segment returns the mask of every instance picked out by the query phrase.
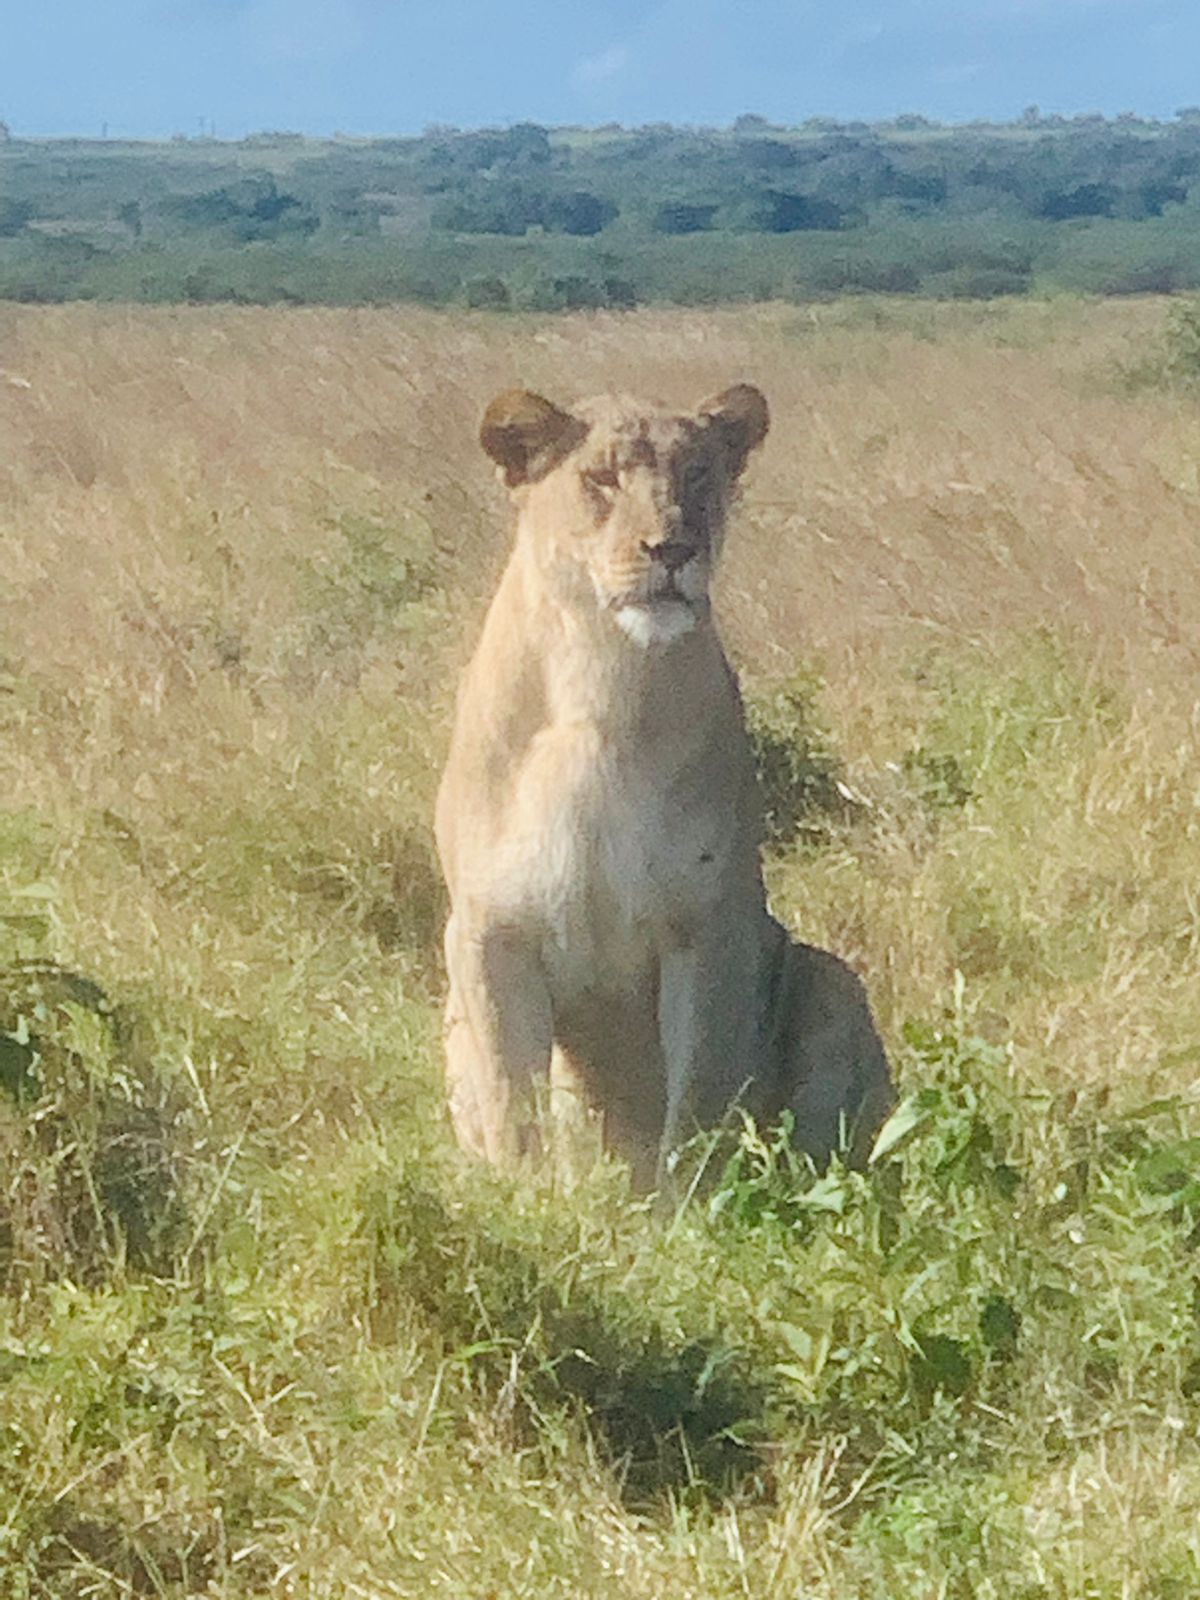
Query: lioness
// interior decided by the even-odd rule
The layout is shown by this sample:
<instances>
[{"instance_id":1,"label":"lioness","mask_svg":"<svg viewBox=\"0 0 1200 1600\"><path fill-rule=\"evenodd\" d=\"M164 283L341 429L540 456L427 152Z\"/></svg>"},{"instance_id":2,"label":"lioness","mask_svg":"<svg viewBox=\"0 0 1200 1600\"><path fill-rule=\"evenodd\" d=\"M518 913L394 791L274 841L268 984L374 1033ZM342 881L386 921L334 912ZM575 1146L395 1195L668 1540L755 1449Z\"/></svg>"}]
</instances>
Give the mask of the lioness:
<instances>
[{"instance_id":1,"label":"lioness","mask_svg":"<svg viewBox=\"0 0 1200 1600\"><path fill-rule=\"evenodd\" d=\"M517 540L461 688L451 750L438 797L435 832L453 907L444 938L449 976L446 1039L449 1102L459 1144L496 1162L536 1147L535 1091L553 1063L602 1114L606 1145L628 1159L639 1187L662 1179L670 1153L738 1105L765 1119L792 1108L798 1143L819 1160L843 1143L859 1154L890 1099L888 1066L858 978L831 954L791 942L767 909L760 867L760 797L738 689L710 613L709 587L737 480L768 429L768 406L757 389L741 383L687 415L608 396L565 410L523 389L500 394L486 410L479 437L517 500Z\"/></svg>"}]
</instances>

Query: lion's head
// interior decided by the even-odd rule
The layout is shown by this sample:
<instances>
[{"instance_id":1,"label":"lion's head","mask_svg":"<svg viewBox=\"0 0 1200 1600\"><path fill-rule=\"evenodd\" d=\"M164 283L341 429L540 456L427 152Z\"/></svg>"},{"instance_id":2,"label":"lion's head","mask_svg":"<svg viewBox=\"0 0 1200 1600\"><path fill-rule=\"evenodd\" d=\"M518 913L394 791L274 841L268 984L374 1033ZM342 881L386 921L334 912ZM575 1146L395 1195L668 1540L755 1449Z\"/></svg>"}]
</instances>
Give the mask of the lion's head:
<instances>
[{"instance_id":1,"label":"lion's head","mask_svg":"<svg viewBox=\"0 0 1200 1600\"><path fill-rule=\"evenodd\" d=\"M758 389L742 383L721 393L687 416L612 397L582 402L569 412L526 390L505 391L490 404L482 421L480 441L521 503L521 536L535 541L538 564L565 600L594 605L631 639L643 646L668 643L690 631L708 608L709 585L722 542L728 503L750 453L764 438L768 428L768 406Z\"/></svg>"}]
</instances>

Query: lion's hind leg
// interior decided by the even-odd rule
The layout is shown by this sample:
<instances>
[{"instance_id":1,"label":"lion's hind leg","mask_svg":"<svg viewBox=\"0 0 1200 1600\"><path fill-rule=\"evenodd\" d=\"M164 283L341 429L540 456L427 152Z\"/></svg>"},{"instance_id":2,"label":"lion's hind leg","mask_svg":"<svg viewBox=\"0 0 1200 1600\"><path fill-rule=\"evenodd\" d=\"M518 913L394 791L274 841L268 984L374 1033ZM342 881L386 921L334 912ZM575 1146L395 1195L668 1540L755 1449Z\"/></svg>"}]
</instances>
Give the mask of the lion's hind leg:
<instances>
[{"instance_id":1,"label":"lion's hind leg","mask_svg":"<svg viewBox=\"0 0 1200 1600\"><path fill-rule=\"evenodd\" d=\"M779 929L784 945L777 953L777 980L773 998L777 1109L792 1111L797 1146L822 1166L836 1152L852 1166L865 1165L875 1134L895 1100L890 1069L861 981L845 962L824 949L792 941Z\"/></svg>"}]
</instances>

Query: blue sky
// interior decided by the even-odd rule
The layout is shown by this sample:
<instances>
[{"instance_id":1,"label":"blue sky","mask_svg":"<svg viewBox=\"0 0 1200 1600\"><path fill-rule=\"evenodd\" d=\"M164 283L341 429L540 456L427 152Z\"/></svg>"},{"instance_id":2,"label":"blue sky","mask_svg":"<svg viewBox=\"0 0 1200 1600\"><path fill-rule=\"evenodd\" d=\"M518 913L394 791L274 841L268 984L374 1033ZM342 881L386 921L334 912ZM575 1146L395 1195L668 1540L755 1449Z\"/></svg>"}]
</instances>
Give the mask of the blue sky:
<instances>
[{"instance_id":1,"label":"blue sky","mask_svg":"<svg viewBox=\"0 0 1200 1600\"><path fill-rule=\"evenodd\" d=\"M793 123L813 114L873 118L911 110L947 120L1014 117L1028 103L1064 113L1131 110L1163 117L1200 100L1200 0L674 0L212 0L0 0L0 114L18 133L157 136L209 127L230 138L261 128L360 133L413 132L434 121L472 127L526 119L551 123L727 122L746 110Z\"/></svg>"}]
</instances>

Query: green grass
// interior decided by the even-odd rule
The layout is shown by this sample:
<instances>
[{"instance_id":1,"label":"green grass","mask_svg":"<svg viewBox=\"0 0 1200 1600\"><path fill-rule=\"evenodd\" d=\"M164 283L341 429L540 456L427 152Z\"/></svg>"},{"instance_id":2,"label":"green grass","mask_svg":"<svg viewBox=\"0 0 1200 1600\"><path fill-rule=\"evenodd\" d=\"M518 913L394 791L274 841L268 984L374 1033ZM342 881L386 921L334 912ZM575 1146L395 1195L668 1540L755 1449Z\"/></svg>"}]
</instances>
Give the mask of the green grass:
<instances>
[{"instance_id":1,"label":"green grass","mask_svg":"<svg viewBox=\"0 0 1200 1600\"><path fill-rule=\"evenodd\" d=\"M81 904L135 892L163 845L107 821L82 860L68 823L20 812L6 818L0 1240L7 1295L0 1303L0 1573L13 1596L352 1594L568 1595L618 1593L1064 1596L1191 1593L1200 1578L1195 1520L1169 1509L1200 1494L1193 1430L1200 1361L1193 1254L1200 1231L1200 1146L1185 1099L1031 1082L1009 1041L983 1038L975 1013L1031 982L1064 988L1105 958L1089 914L1060 907L1030 928L1007 828L1127 731L1130 712L1045 635L1006 680L945 659L919 666L929 713L893 804L926 839L972 977L957 978L938 1013L909 1019L894 1042L905 1097L870 1173L813 1177L780 1141L747 1132L712 1193L666 1224L629 1200L619 1173L601 1169L574 1185L510 1183L458 1163L439 1118L432 1010L421 983L437 924L422 887L381 942L369 837L354 838L354 730L314 765L292 756L269 815L212 800L173 821L174 894L186 904L187 940L161 953L153 976L107 987L59 967ZM857 809L784 850L775 873L870 870L882 828ZM1165 1486L1152 1538L1105 1516L1102 1460L1133 1453ZM763 702L777 741L791 691Z\"/></svg>"}]
</instances>

